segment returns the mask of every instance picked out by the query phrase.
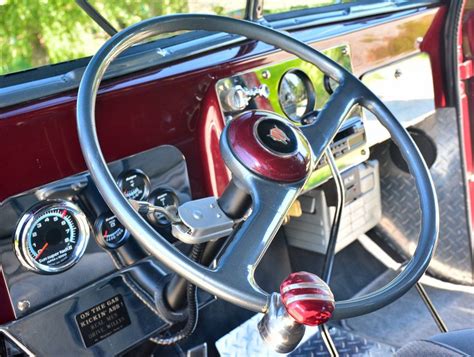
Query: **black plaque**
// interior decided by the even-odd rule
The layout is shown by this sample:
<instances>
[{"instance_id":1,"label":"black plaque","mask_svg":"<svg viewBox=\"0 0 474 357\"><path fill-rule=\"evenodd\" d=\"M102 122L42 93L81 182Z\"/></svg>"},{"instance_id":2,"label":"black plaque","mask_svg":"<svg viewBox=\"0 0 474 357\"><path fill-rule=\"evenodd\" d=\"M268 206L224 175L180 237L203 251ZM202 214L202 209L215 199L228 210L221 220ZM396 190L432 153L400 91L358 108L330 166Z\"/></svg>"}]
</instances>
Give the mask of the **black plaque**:
<instances>
[{"instance_id":1,"label":"black plaque","mask_svg":"<svg viewBox=\"0 0 474 357\"><path fill-rule=\"evenodd\" d=\"M131 324L130 319L125 304L121 295L117 295L76 315L76 320L83 340L86 347L89 347L108 337Z\"/></svg>"}]
</instances>

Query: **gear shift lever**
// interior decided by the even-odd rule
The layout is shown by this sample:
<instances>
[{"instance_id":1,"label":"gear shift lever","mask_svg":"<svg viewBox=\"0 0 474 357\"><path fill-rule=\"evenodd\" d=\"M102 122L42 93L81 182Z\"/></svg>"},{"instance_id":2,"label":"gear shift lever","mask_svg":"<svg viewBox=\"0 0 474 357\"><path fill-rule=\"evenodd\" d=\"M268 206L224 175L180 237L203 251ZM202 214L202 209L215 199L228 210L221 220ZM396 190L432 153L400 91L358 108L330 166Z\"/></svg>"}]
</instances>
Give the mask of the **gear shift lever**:
<instances>
[{"instance_id":1,"label":"gear shift lever","mask_svg":"<svg viewBox=\"0 0 474 357\"><path fill-rule=\"evenodd\" d=\"M259 332L263 340L271 346L276 351L282 353L289 353L296 347L304 336L305 326L315 326L323 324L330 319L335 307L335 302L334 297L329 287L324 281L314 274L306 272L297 272L289 275L280 286L280 294L274 293L271 298L270 305L266 313L258 325Z\"/></svg>"}]
</instances>

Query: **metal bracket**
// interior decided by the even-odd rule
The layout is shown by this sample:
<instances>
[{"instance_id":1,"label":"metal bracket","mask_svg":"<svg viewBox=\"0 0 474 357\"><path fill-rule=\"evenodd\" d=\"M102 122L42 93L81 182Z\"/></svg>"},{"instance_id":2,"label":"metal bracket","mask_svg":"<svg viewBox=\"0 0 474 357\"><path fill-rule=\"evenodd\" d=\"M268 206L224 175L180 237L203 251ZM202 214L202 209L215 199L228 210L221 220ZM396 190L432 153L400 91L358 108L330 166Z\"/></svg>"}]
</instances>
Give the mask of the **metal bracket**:
<instances>
[{"instance_id":1,"label":"metal bracket","mask_svg":"<svg viewBox=\"0 0 474 357\"><path fill-rule=\"evenodd\" d=\"M461 80L467 80L473 77L474 75L474 69L473 60L467 60L459 65L459 69L460 77Z\"/></svg>"},{"instance_id":2,"label":"metal bracket","mask_svg":"<svg viewBox=\"0 0 474 357\"><path fill-rule=\"evenodd\" d=\"M178 208L178 214L181 222L172 224L172 232L173 236L185 243L192 244L197 244L221 238L231 234L236 222L225 214L218 205L215 196L187 202Z\"/></svg>"},{"instance_id":3,"label":"metal bracket","mask_svg":"<svg viewBox=\"0 0 474 357\"><path fill-rule=\"evenodd\" d=\"M155 213L160 213L164 215L169 222L173 223L177 223L181 222L181 221L178 215L178 209L174 206L169 206L165 207L155 206L148 202L144 201L129 200L133 208L141 214L146 216L151 215Z\"/></svg>"}]
</instances>

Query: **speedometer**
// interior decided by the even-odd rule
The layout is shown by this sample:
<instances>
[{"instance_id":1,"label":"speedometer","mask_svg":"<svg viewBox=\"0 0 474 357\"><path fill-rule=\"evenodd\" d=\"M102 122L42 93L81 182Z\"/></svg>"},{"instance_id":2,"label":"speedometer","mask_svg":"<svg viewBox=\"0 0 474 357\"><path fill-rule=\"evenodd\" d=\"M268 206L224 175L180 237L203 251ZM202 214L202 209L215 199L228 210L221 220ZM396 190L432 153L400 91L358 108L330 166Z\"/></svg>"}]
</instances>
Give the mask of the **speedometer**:
<instances>
[{"instance_id":1,"label":"speedometer","mask_svg":"<svg viewBox=\"0 0 474 357\"><path fill-rule=\"evenodd\" d=\"M53 201L48 203L42 203L34 207L21 218L16 231L14 244L16 253L23 265L31 270L47 273L57 273L66 270L75 264L84 253L90 234L88 222L83 212L73 203L66 201Z\"/></svg>"},{"instance_id":2,"label":"speedometer","mask_svg":"<svg viewBox=\"0 0 474 357\"><path fill-rule=\"evenodd\" d=\"M290 70L284 74L281 80L279 88L279 101L281 108L288 118L298 123L303 116L314 109L315 103L315 93L314 88L310 80L306 74L299 70Z\"/></svg>"}]
</instances>

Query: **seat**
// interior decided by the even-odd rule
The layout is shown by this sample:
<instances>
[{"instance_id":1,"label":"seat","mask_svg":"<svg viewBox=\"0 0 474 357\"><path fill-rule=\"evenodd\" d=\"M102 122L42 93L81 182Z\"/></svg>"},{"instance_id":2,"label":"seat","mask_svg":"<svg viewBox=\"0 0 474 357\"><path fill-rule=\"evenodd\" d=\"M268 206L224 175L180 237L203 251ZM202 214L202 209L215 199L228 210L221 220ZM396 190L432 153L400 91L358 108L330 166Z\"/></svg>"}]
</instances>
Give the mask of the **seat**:
<instances>
[{"instance_id":1,"label":"seat","mask_svg":"<svg viewBox=\"0 0 474 357\"><path fill-rule=\"evenodd\" d=\"M436 335L425 340L415 341L408 344L397 351L396 356L400 357L417 356L423 357L452 356L474 356L474 329L465 329Z\"/></svg>"}]
</instances>

